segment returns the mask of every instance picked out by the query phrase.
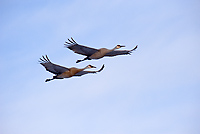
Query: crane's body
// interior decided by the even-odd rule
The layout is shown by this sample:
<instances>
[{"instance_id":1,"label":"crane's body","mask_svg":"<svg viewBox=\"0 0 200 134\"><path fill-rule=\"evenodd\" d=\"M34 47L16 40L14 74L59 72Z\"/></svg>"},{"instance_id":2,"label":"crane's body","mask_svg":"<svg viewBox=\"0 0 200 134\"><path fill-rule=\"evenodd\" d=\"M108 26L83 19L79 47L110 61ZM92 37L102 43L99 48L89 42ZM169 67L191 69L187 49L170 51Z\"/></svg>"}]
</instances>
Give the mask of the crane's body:
<instances>
[{"instance_id":1,"label":"crane's body","mask_svg":"<svg viewBox=\"0 0 200 134\"><path fill-rule=\"evenodd\" d=\"M84 71L85 69L92 68L97 68L91 65L89 65L85 67L80 69L79 68L71 67L73 68L68 68L58 65L55 64L50 61L47 55L46 54L46 58L45 56L41 56L44 58L40 58L40 64L46 68L46 70L54 74L57 74L50 79L46 79L46 81L44 82L46 82L56 79L60 79L69 78L75 76L81 76L88 73L96 73L102 71L104 67L104 64L101 69L97 71Z\"/></svg>"},{"instance_id":2,"label":"crane's body","mask_svg":"<svg viewBox=\"0 0 200 134\"><path fill-rule=\"evenodd\" d=\"M77 73L86 69L87 68L80 69L74 67L70 68L68 68L70 69L58 75L57 76L58 79L69 78L73 76Z\"/></svg>"},{"instance_id":3,"label":"crane's body","mask_svg":"<svg viewBox=\"0 0 200 134\"><path fill-rule=\"evenodd\" d=\"M121 47L125 47L126 46L118 45L112 49L103 48L99 49L91 48L86 46L80 45L77 43L76 42L72 37L70 41L70 39L67 40L70 42L64 42L67 44L65 44L67 48L68 48L76 53L87 56L87 57L82 60L77 60L76 64L77 63L85 60L98 59L105 57L103 56L108 56L110 57L120 55L132 54L130 53L137 48L137 46L131 50L115 50L121 48Z\"/></svg>"},{"instance_id":4,"label":"crane's body","mask_svg":"<svg viewBox=\"0 0 200 134\"><path fill-rule=\"evenodd\" d=\"M99 49L97 52L96 52L90 56L88 57L91 59L99 59L104 57L106 53L113 51L111 48L111 50L104 48Z\"/></svg>"}]
</instances>

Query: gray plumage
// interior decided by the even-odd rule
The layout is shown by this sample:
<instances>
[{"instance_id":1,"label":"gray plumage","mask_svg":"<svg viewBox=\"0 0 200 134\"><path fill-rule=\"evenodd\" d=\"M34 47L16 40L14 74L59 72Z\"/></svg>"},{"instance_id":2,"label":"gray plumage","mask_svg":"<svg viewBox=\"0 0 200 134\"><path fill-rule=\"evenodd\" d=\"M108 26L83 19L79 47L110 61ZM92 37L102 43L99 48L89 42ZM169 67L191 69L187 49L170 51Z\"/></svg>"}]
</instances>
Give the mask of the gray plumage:
<instances>
[{"instance_id":1,"label":"gray plumage","mask_svg":"<svg viewBox=\"0 0 200 134\"><path fill-rule=\"evenodd\" d=\"M126 46L118 45L112 49L108 49L104 48L97 49L81 45L79 45L71 36L71 41L69 38L67 43L67 40L64 45L69 49L73 51L78 54L80 54L85 56L87 57L82 60L77 60L76 64L77 63L85 60L98 59L105 57L103 56L108 56L110 57L120 55L125 55L129 54L130 55L132 51L137 49L137 46L134 48L130 50L115 50L121 48L121 47L125 47Z\"/></svg>"},{"instance_id":2,"label":"gray plumage","mask_svg":"<svg viewBox=\"0 0 200 134\"><path fill-rule=\"evenodd\" d=\"M41 65L45 67L46 70L52 73L57 75L61 74L66 71L69 71L69 68L68 68L58 65L55 64L50 61L47 55L45 56L41 56L43 57L39 59L41 60L39 61Z\"/></svg>"}]
</instances>

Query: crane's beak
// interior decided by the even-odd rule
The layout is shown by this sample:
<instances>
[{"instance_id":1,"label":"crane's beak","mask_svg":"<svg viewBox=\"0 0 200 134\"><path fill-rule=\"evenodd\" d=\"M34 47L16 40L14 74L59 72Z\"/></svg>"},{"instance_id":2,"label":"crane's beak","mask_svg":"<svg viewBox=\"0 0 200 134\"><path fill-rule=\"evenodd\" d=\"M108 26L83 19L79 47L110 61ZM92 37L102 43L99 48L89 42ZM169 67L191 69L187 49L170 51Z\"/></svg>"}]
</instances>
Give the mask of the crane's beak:
<instances>
[{"instance_id":1,"label":"crane's beak","mask_svg":"<svg viewBox=\"0 0 200 134\"><path fill-rule=\"evenodd\" d=\"M94 66L90 65L91 68L97 68Z\"/></svg>"},{"instance_id":2,"label":"crane's beak","mask_svg":"<svg viewBox=\"0 0 200 134\"><path fill-rule=\"evenodd\" d=\"M120 47L126 47L124 45L120 45Z\"/></svg>"}]
</instances>

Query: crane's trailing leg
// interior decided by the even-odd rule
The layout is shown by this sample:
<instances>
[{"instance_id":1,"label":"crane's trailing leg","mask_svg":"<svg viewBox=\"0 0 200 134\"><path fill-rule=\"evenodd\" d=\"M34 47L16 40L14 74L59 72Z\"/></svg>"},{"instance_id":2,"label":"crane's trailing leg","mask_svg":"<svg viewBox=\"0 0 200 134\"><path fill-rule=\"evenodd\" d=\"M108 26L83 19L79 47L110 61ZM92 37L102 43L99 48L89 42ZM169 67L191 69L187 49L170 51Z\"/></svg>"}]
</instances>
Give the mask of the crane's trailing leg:
<instances>
[{"instance_id":1,"label":"crane's trailing leg","mask_svg":"<svg viewBox=\"0 0 200 134\"><path fill-rule=\"evenodd\" d=\"M57 76L53 76L53 78L51 79L46 79L45 82L52 81L50 80L58 79Z\"/></svg>"},{"instance_id":2,"label":"crane's trailing leg","mask_svg":"<svg viewBox=\"0 0 200 134\"><path fill-rule=\"evenodd\" d=\"M54 78L50 79L46 79L45 82L47 82L55 79L52 79Z\"/></svg>"},{"instance_id":3,"label":"crane's trailing leg","mask_svg":"<svg viewBox=\"0 0 200 134\"><path fill-rule=\"evenodd\" d=\"M88 57L87 57L82 60L77 60L76 63L78 63L85 60L92 60Z\"/></svg>"}]
</instances>

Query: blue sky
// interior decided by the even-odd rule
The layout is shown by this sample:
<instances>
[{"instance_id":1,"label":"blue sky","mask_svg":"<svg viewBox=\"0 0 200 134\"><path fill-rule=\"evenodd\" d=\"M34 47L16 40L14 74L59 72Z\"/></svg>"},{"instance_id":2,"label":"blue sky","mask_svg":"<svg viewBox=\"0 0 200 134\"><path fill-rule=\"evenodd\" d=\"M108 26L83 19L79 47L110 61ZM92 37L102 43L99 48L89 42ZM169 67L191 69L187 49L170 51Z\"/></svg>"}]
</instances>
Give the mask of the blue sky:
<instances>
[{"instance_id":1,"label":"blue sky","mask_svg":"<svg viewBox=\"0 0 200 134\"><path fill-rule=\"evenodd\" d=\"M46 133L51 134L64 134L68 133L73 134L161 134L199 134L200 112L199 102L200 76L200 64L199 60L200 54L200 2L197 0L184 1L178 0L170 0L166 1L152 0L131 1L127 0L93 1L87 0L83 1L79 0L71 1L15 1L9 0L0 2L0 11L1 15L0 28L1 40L0 51L1 49L0 58L1 63L0 70L1 75L0 96L0 134L42 134ZM138 49L130 56L120 56L112 58L105 58L98 60L86 61L79 64L74 63L78 59L82 59L83 56L75 54L64 47L64 42L72 36L78 43L97 48L112 48L117 44L121 44L126 45L126 49L130 49L138 45ZM52 81L48 83L44 82L46 78L51 78L53 75L46 71L38 62L39 58L44 54L48 55L51 61L57 64L69 67L75 66L80 68L90 64L100 68L102 64L105 64L105 69L100 73L94 75L90 74L79 78L74 78Z\"/></svg>"}]
</instances>

